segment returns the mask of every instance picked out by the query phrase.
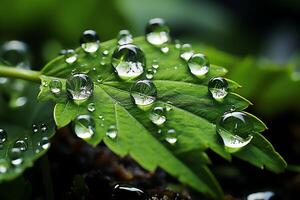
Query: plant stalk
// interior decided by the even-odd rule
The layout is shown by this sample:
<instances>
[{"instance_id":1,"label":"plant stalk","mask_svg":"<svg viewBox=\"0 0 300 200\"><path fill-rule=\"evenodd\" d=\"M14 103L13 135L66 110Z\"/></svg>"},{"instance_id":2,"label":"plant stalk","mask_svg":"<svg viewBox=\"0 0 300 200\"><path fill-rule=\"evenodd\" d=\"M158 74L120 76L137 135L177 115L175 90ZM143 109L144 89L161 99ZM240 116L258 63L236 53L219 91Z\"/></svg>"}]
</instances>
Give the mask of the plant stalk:
<instances>
[{"instance_id":1,"label":"plant stalk","mask_svg":"<svg viewBox=\"0 0 300 200\"><path fill-rule=\"evenodd\" d=\"M29 81L39 83L41 82L40 76L40 72L31 70L24 69L13 67L6 66L0 65L0 77L15 78Z\"/></svg>"}]
</instances>

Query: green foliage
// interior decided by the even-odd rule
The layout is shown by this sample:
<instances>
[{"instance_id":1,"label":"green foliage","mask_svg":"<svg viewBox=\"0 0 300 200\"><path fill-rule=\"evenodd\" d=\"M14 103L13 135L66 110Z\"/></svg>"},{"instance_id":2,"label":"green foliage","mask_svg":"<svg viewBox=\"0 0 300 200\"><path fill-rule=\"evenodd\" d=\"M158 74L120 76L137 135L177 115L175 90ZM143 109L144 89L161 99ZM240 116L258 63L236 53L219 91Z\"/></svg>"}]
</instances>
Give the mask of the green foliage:
<instances>
[{"instance_id":1,"label":"green foliage","mask_svg":"<svg viewBox=\"0 0 300 200\"><path fill-rule=\"evenodd\" d=\"M227 69L212 64L207 78L201 80L191 75L186 64L179 57L179 51L171 44L169 53L164 54L158 49L150 45L141 37L133 41L144 51L147 62L147 68L151 68L153 59L159 62L159 68L154 76L153 81L157 89L158 96L155 104L169 106L173 109L166 115L167 121L161 129L175 129L178 134L178 141L174 146L163 141L161 135L157 133L159 128L154 126L148 118L148 112L140 109L132 102L129 91L133 81L121 81L113 70L110 63L110 57L117 44L115 40L102 43L99 51L94 54L86 54L80 49L76 50L79 56L77 61L72 65L66 63L63 56L58 57L44 67L41 72L42 85L39 100L51 100L56 102L54 113L55 122L59 128L67 125L79 115L84 114L90 115L94 118L96 126L96 134L86 141L95 146L102 141L113 151L121 156L129 155L146 169L152 171L160 167L186 184L201 192L208 194L216 199L222 197L222 191L206 165L211 162L204 151L210 149L229 161L232 155L248 161L254 165L262 168L264 167L275 172L280 172L284 170L286 163L267 140L260 133L267 127L253 115L250 120L255 133L251 145L247 145L243 150L233 154L227 153L219 136L216 132L216 125L220 117L234 106L236 110L243 110L249 106L250 102L233 92L240 86L233 81L229 80L230 93L222 103L215 101L208 93L207 84L210 77L225 76ZM93 96L83 103L79 105L73 102L68 96L65 89L66 78L74 71L86 73L94 81L94 91ZM49 89L48 84L52 79L60 79L63 84L63 90L59 96L52 94ZM110 125L116 125L118 132L118 137L114 140L104 136ZM89 112L87 108L88 103L95 103L95 112ZM109 50L109 56L104 56L101 52L105 50ZM104 116L105 122L100 122L99 115ZM209 59L214 63L214 58ZM106 65L101 65L101 60Z\"/></svg>"}]
</instances>

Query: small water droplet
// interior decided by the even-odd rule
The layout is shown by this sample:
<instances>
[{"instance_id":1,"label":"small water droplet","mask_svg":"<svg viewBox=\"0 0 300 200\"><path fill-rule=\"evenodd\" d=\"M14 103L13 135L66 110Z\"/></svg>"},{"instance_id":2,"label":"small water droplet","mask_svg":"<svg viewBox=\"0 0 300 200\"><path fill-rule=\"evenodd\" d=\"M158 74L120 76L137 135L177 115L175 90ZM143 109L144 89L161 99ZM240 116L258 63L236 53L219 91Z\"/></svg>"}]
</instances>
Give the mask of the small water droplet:
<instances>
[{"instance_id":1,"label":"small water droplet","mask_svg":"<svg viewBox=\"0 0 300 200\"><path fill-rule=\"evenodd\" d=\"M169 52L169 47L167 45L163 45L165 46L162 46L160 50L161 50L161 52L165 54Z\"/></svg>"},{"instance_id":2,"label":"small water droplet","mask_svg":"<svg viewBox=\"0 0 300 200\"><path fill-rule=\"evenodd\" d=\"M181 43L177 38L175 41L175 47L176 49L180 49L181 47Z\"/></svg>"},{"instance_id":3,"label":"small water droplet","mask_svg":"<svg viewBox=\"0 0 300 200\"><path fill-rule=\"evenodd\" d=\"M34 125L33 123L32 128L33 133L37 133L38 131L38 127L35 123Z\"/></svg>"},{"instance_id":4,"label":"small water droplet","mask_svg":"<svg viewBox=\"0 0 300 200\"><path fill-rule=\"evenodd\" d=\"M177 134L175 130L176 129L169 129L166 134L165 139L169 144L174 145L176 144L178 140L177 138Z\"/></svg>"},{"instance_id":5,"label":"small water droplet","mask_svg":"<svg viewBox=\"0 0 300 200\"><path fill-rule=\"evenodd\" d=\"M167 101L165 105L165 108L167 112L171 111L173 109L172 102L168 101Z\"/></svg>"},{"instance_id":6,"label":"small water droplet","mask_svg":"<svg viewBox=\"0 0 300 200\"><path fill-rule=\"evenodd\" d=\"M194 52L191 45L189 44L183 44L180 49L180 56L183 60L187 61L193 56Z\"/></svg>"},{"instance_id":7,"label":"small water droplet","mask_svg":"<svg viewBox=\"0 0 300 200\"><path fill-rule=\"evenodd\" d=\"M9 155L11 162L12 165L17 166L23 163L22 152L20 148L12 148L10 151Z\"/></svg>"},{"instance_id":8,"label":"small water droplet","mask_svg":"<svg viewBox=\"0 0 300 200\"><path fill-rule=\"evenodd\" d=\"M247 113L243 112L237 112L233 111L235 112L228 112L223 114L225 115L222 116L220 121L217 126L217 131L219 135L220 135L224 143L226 150L231 153L238 151L250 143L253 137L251 134L252 133L252 129L250 117Z\"/></svg>"},{"instance_id":9,"label":"small water droplet","mask_svg":"<svg viewBox=\"0 0 300 200\"><path fill-rule=\"evenodd\" d=\"M269 200L273 199L272 197L276 195L272 192L270 191L266 191L264 192L259 192L250 194L247 196L247 200Z\"/></svg>"},{"instance_id":10,"label":"small water droplet","mask_svg":"<svg viewBox=\"0 0 300 200\"><path fill-rule=\"evenodd\" d=\"M115 125L111 125L111 127L110 125L106 133L106 136L110 138L111 139L115 139L117 137L118 133L118 131Z\"/></svg>"},{"instance_id":11,"label":"small water droplet","mask_svg":"<svg viewBox=\"0 0 300 200\"><path fill-rule=\"evenodd\" d=\"M48 129L47 125L43 123L41 125L41 132L46 132Z\"/></svg>"},{"instance_id":12,"label":"small water droplet","mask_svg":"<svg viewBox=\"0 0 300 200\"><path fill-rule=\"evenodd\" d=\"M87 75L80 73L76 74L74 74L69 77L66 82L66 87L70 97L75 101L83 101L89 98L93 93L93 83L91 79Z\"/></svg>"},{"instance_id":13,"label":"small water droplet","mask_svg":"<svg viewBox=\"0 0 300 200\"><path fill-rule=\"evenodd\" d=\"M95 110L95 104L93 103L89 103L87 109L89 110L87 111L94 112Z\"/></svg>"},{"instance_id":14,"label":"small water droplet","mask_svg":"<svg viewBox=\"0 0 300 200\"><path fill-rule=\"evenodd\" d=\"M140 189L130 185L122 185L118 184L116 185L115 185L112 191L112 200L121 200L119 199L126 200L128 199L133 200L150 200L150 199L146 193Z\"/></svg>"},{"instance_id":15,"label":"small water droplet","mask_svg":"<svg viewBox=\"0 0 300 200\"><path fill-rule=\"evenodd\" d=\"M7 132L5 130L1 129L0 130L0 145L2 145L7 139Z\"/></svg>"},{"instance_id":16,"label":"small water droplet","mask_svg":"<svg viewBox=\"0 0 300 200\"><path fill-rule=\"evenodd\" d=\"M69 64L71 64L75 62L76 62L77 58L78 58L78 54L72 49L67 49L69 50L65 50L64 54L63 54L65 58L65 62Z\"/></svg>"},{"instance_id":17,"label":"small water droplet","mask_svg":"<svg viewBox=\"0 0 300 200\"><path fill-rule=\"evenodd\" d=\"M91 116L87 115L79 115L74 121L74 130L76 134L79 138L85 139L89 139L90 138L94 135L95 129L95 123Z\"/></svg>"},{"instance_id":18,"label":"small water droplet","mask_svg":"<svg viewBox=\"0 0 300 200\"><path fill-rule=\"evenodd\" d=\"M221 77L216 77L218 78L213 78L209 81L208 85L208 89L211 95L215 100L220 101L221 101L227 96L228 92L228 85L227 80Z\"/></svg>"},{"instance_id":19,"label":"small water droplet","mask_svg":"<svg viewBox=\"0 0 300 200\"><path fill-rule=\"evenodd\" d=\"M93 30L88 30L84 31L80 39L80 44L83 50L87 53L93 53L97 51L100 46L100 42L98 34Z\"/></svg>"},{"instance_id":20,"label":"small water droplet","mask_svg":"<svg viewBox=\"0 0 300 200\"><path fill-rule=\"evenodd\" d=\"M193 74L199 78L202 78L208 73L210 64L206 56L203 54L197 53L199 54L195 54L189 59L188 64L188 66L192 74Z\"/></svg>"},{"instance_id":21,"label":"small water droplet","mask_svg":"<svg viewBox=\"0 0 300 200\"><path fill-rule=\"evenodd\" d=\"M127 45L118 46L114 52L112 56L112 65L121 79L128 80L133 79L139 76L143 73L146 62L144 54L141 50L141 49L136 46L131 44L127 44Z\"/></svg>"},{"instance_id":22,"label":"small water droplet","mask_svg":"<svg viewBox=\"0 0 300 200\"><path fill-rule=\"evenodd\" d=\"M43 137L39 143L39 146L43 148L42 149L46 150L47 149L50 147L50 142L48 138L49 137Z\"/></svg>"},{"instance_id":23,"label":"small water droplet","mask_svg":"<svg viewBox=\"0 0 300 200\"><path fill-rule=\"evenodd\" d=\"M0 51L0 56L3 60L7 62L8 65L15 66L28 69L30 65L29 54L29 49L27 45L23 42L22 41L12 40L13 41L8 41L3 44Z\"/></svg>"},{"instance_id":24,"label":"small water droplet","mask_svg":"<svg viewBox=\"0 0 300 200\"><path fill-rule=\"evenodd\" d=\"M153 60L152 64L152 68L157 69L159 68L159 65L157 60Z\"/></svg>"},{"instance_id":25,"label":"small water droplet","mask_svg":"<svg viewBox=\"0 0 300 200\"><path fill-rule=\"evenodd\" d=\"M9 167L7 163L5 162L0 162L0 174L2 174L6 173Z\"/></svg>"},{"instance_id":26,"label":"small water droplet","mask_svg":"<svg viewBox=\"0 0 300 200\"><path fill-rule=\"evenodd\" d=\"M109 55L109 51L108 50L104 50L102 53L103 56L105 56Z\"/></svg>"},{"instance_id":27,"label":"small water droplet","mask_svg":"<svg viewBox=\"0 0 300 200\"><path fill-rule=\"evenodd\" d=\"M118 42L118 45L122 45L129 44L133 42L132 36L128 30L121 30L118 34L117 38Z\"/></svg>"},{"instance_id":28,"label":"small water droplet","mask_svg":"<svg viewBox=\"0 0 300 200\"><path fill-rule=\"evenodd\" d=\"M41 86L42 85L44 87L48 87L48 82L46 80L42 80Z\"/></svg>"},{"instance_id":29,"label":"small water droplet","mask_svg":"<svg viewBox=\"0 0 300 200\"><path fill-rule=\"evenodd\" d=\"M23 139L19 139L17 140L16 140L13 146L13 148L21 149L19 150L23 152L27 150L28 146L27 142Z\"/></svg>"},{"instance_id":30,"label":"small water droplet","mask_svg":"<svg viewBox=\"0 0 300 200\"><path fill-rule=\"evenodd\" d=\"M148 24L146 27L146 40L151 44L156 46L160 46L166 43L170 40L170 36L169 33L170 31L168 26L166 25L164 20L160 18L155 18L150 20L149 20Z\"/></svg>"},{"instance_id":31,"label":"small water droplet","mask_svg":"<svg viewBox=\"0 0 300 200\"><path fill-rule=\"evenodd\" d=\"M138 81L132 85L131 89L130 94L133 99L135 104L141 108L145 108L153 104L156 98L157 92L155 85L149 80L140 80Z\"/></svg>"},{"instance_id":32,"label":"small water droplet","mask_svg":"<svg viewBox=\"0 0 300 200\"><path fill-rule=\"evenodd\" d=\"M152 69L147 69L146 78L149 79L153 79L154 75L154 70Z\"/></svg>"},{"instance_id":33,"label":"small water droplet","mask_svg":"<svg viewBox=\"0 0 300 200\"><path fill-rule=\"evenodd\" d=\"M62 89L62 83L61 81L57 79L54 79L49 83L49 87L51 92L56 95L60 94L60 93Z\"/></svg>"},{"instance_id":34,"label":"small water droplet","mask_svg":"<svg viewBox=\"0 0 300 200\"><path fill-rule=\"evenodd\" d=\"M154 107L151 112L149 116L151 121L155 124L158 125L163 125L161 124L165 123L166 119L167 119L165 115L165 111L163 107L157 106L158 107Z\"/></svg>"}]
</instances>

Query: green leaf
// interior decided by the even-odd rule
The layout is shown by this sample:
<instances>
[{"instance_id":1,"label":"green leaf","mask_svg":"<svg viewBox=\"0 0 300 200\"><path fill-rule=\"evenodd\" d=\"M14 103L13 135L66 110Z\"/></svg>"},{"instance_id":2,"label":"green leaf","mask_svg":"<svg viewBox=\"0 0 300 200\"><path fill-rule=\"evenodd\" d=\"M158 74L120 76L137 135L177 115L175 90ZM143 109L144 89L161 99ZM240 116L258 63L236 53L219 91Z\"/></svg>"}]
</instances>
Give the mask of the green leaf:
<instances>
[{"instance_id":1,"label":"green leaf","mask_svg":"<svg viewBox=\"0 0 300 200\"><path fill-rule=\"evenodd\" d=\"M79 56L77 61L72 65L65 63L63 56L56 58L42 69L42 83L39 99L55 101L54 118L58 127L64 127L81 114L87 114L93 117L96 123L96 134L86 141L95 146L102 141L113 151L121 156L130 155L144 168L152 171L160 167L186 184L201 192L208 194L215 198L221 198L222 194L221 188L205 164L211 163L204 150L210 149L224 158L230 160L232 156L225 149L220 137L216 132L216 125L223 114L233 108L237 110L245 110L251 103L234 92L240 85L228 79L230 92L222 103L215 101L208 92L207 85L210 78L225 75L227 70L221 66L211 65L209 73L206 78L201 80L191 75L185 62L179 58L179 50L169 44L170 51L164 55L159 49L152 46L145 41L143 37L134 39L134 43L140 47L146 56L147 68L151 68L154 60L158 60L159 66L153 79L158 95L155 104L171 107L170 111L166 113L167 120L163 127L154 126L148 118L149 111L140 110L132 101L130 95L130 87L136 81L121 81L113 70L110 63L110 58L117 44L115 40L102 43L99 51L94 54L86 54L80 49L76 50ZM79 105L69 99L65 89L66 78L74 71L86 73L94 81L94 94L88 100ZM275 171L273 165L280 163L279 169L284 170L285 162L281 157L272 156L276 153L269 142L265 148L260 142L256 148L263 149L267 160L253 161L254 166L263 163L267 168ZM159 130L164 131L171 128L175 129L178 134L178 142L172 146L163 140L163 135L158 134ZM47 85L52 79L60 79L63 84L63 90L59 97L52 94ZM254 137L260 138L259 132L265 130L265 125L253 116L253 131L258 132ZM111 124L118 128L118 137L114 139L107 138L105 134ZM249 155L238 155L243 159L257 156L257 151L250 151ZM95 103L95 112L89 112L87 108L89 103ZM108 57L101 54L105 50L109 51ZM145 75L141 75L140 79L146 79ZM103 116L104 120L98 117Z\"/></svg>"},{"instance_id":2,"label":"green leaf","mask_svg":"<svg viewBox=\"0 0 300 200\"><path fill-rule=\"evenodd\" d=\"M0 182L13 179L22 174L25 169L32 166L34 161L46 153L47 148L43 148L40 144L43 137L51 138L55 131L55 124L51 114L53 107L53 103L37 103L36 97L38 90L38 85L25 83L22 81L10 81L9 85L6 85L6 88L10 88L12 84L24 85L24 89L18 93L11 91L8 97L9 101L8 101L3 98L4 94L3 95L4 90L0 89L0 99L4 100L1 105L0 122L0 127L7 132L7 140L0 145L0 167L2 172L0 172ZM14 145L17 140L21 140L25 141L27 147L25 151L21 153L21 158L23 161L20 165L14 166L11 162L11 151ZM11 102L16 101L19 97L26 101L25 105L18 107L12 107ZM39 129L36 133L33 133L33 124L37 125ZM48 129L44 131L40 130L43 123Z\"/></svg>"}]
</instances>

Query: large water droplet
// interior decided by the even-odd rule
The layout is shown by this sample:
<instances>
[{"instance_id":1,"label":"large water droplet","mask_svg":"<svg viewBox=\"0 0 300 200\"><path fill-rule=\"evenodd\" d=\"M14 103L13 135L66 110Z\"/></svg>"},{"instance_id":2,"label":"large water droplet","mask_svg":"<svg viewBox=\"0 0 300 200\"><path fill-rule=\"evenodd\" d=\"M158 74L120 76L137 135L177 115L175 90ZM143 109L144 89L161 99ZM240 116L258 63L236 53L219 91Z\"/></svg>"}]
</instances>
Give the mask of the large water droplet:
<instances>
[{"instance_id":1,"label":"large water droplet","mask_svg":"<svg viewBox=\"0 0 300 200\"><path fill-rule=\"evenodd\" d=\"M118 40L118 44L121 45L129 44L133 42L132 36L128 30L121 30L118 34L117 38Z\"/></svg>"},{"instance_id":2,"label":"large water droplet","mask_svg":"<svg viewBox=\"0 0 300 200\"><path fill-rule=\"evenodd\" d=\"M94 135L95 129L95 123L91 116L87 115L79 115L74 121L74 130L76 134L79 138L85 139L89 139L90 138Z\"/></svg>"},{"instance_id":3,"label":"large water droplet","mask_svg":"<svg viewBox=\"0 0 300 200\"><path fill-rule=\"evenodd\" d=\"M1 129L0 130L0 145L4 143L7 139L7 132L5 130Z\"/></svg>"},{"instance_id":4,"label":"large water droplet","mask_svg":"<svg viewBox=\"0 0 300 200\"><path fill-rule=\"evenodd\" d=\"M62 89L62 83L61 81L57 79L54 79L50 81L49 86L51 92L56 95L60 94L60 93Z\"/></svg>"},{"instance_id":5,"label":"large water droplet","mask_svg":"<svg viewBox=\"0 0 300 200\"><path fill-rule=\"evenodd\" d=\"M151 105L153 104L156 99L157 91L155 85L149 80L140 80L138 81L132 85L131 89L130 94L133 99L135 104L141 108L146 108Z\"/></svg>"},{"instance_id":6,"label":"large water droplet","mask_svg":"<svg viewBox=\"0 0 300 200\"><path fill-rule=\"evenodd\" d=\"M76 101L83 101L89 98L93 93L93 83L91 79L86 75L81 73L77 73L79 74L74 74L69 77L66 82L66 85L67 91L72 99Z\"/></svg>"},{"instance_id":7,"label":"large water droplet","mask_svg":"<svg viewBox=\"0 0 300 200\"><path fill-rule=\"evenodd\" d=\"M253 137L251 134L252 132L252 125L250 117L247 113L243 112L239 112L233 111L235 112L228 112L226 113L222 116L220 121L217 126L217 131L218 133L221 137L228 152L232 153L238 151L250 143Z\"/></svg>"},{"instance_id":8,"label":"large water droplet","mask_svg":"<svg viewBox=\"0 0 300 200\"><path fill-rule=\"evenodd\" d=\"M24 68L29 68L30 63L29 58L28 50L28 46L23 42L15 40L11 41L9 41L4 43L2 46L0 53L0 57L7 62L8 62L9 65L16 66Z\"/></svg>"},{"instance_id":9,"label":"large water droplet","mask_svg":"<svg viewBox=\"0 0 300 200\"><path fill-rule=\"evenodd\" d=\"M191 45L189 44L183 44L180 49L180 57L186 61L188 61L192 56L194 52Z\"/></svg>"},{"instance_id":10,"label":"large water droplet","mask_svg":"<svg viewBox=\"0 0 300 200\"><path fill-rule=\"evenodd\" d=\"M12 165L17 166L23 163L22 151L18 148L12 148L10 151L9 155L11 162Z\"/></svg>"},{"instance_id":11,"label":"large water droplet","mask_svg":"<svg viewBox=\"0 0 300 200\"><path fill-rule=\"evenodd\" d=\"M220 101L221 101L227 96L228 92L228 85L227 80L221 77L216 77L218 78L213 78L209 81L208 85L208 89L211 94L211 95L215 100Z\"/></svg>"},{"instance_id":12,"label":"large water droplet","mask_svg":"<svg viewBox=\"0 0 300 200\"><path fill-rule=\"evenodd\" d=\"M27 150L28 146L27 142L23 139L19 139L16 141L15 142L13 146L13 148L16 148L23 152Z\"/></svg>"},{"instance_id":13,"label":"large water droplet","mask_svg":"<svg viewBox=\"0 0 300 200\"><path fill-rule=\"evenodd\" d=\"M70 64L74 63L77 59L78 58L78 54L72 49L67 49L69 50L65 50L63 53L63 54L65 57L65 62Z\"/></svg>"},{"instance_id":14,"label":"large water droplet","mask_svg":"<svg viewBox=\"0 0 300 200\"><path fill-rule=\"evenodd\" d=\"M149 198L147 194L140 189L137 188L133 186L127 185L122 185L118 184L114 186L112 193L112 200L149 200Z\"/></svg>"},{"instance_id":15,"label":"large water droplet","mask_svg":"<svg viewBox=\"0 0 300 200\"><path fill-rule=\"evenodd\" d=\"M93 103L89 103L87 109L89 110L87 111L94 112L95 110L95 104Z\"/></svg>"},{"instance_id":16,"label":"large water droplet","mask_svg":"<svg viewBox=\"0 0 300 200\"><path fill-rule=\"evenodd\" d=\"M80 44L83 50L88 53L93 53L97 51L100 45L100 42L98 34L93 30L88 30L84 31L80 39Z\"/></svg>"},{"instance_id":17,"label":"large water droplet","mask_svg":"<svg viewBox=\"0 0 300 200\"><path fill-rule=\"evenodd\" d=\"M191 73L200 78L202 78L208 73L210 64L206 56L203 54L197 53L199 54L195 54L189 59L188 64L188 66L191 72Z\"/></svg>"},{"instance_id":18,"label":"large water droplet","mask_svg":"<svg viewBox=\"0 0 300 200\"><path fill-rule=\"evenodd\" d=\"M170 40L170 37L169 32L170 32L169 28L165 23L163 19L159 18L154 18L149 21L147 26L146 29L146 40L151 44L156 46L160 46L166 43Z\"/></svg>"},{"instance_id":19,"label":"large water droplet","mask_svg":"<svg viewBox=\"0 0 300 200\"><path fill-rule=\"evenodd\" d=\"M48 138L49 137L43 137L39 143L39 146L43 148L42 149L46 150L47 149L50 147L50 142Z\"/></svg>"},{"instance_id":20,"label":"large water droplet","mask_svg":"<svg viewBox=\"0 0 300 200\"><path fill-rule=\"evenodd\" d=\"M169 129L166 134L165 137L165 139L169 144L174 145L176 144L178 140L177 138L177 134L175 130L176 129Z\"/></svg>"},{"instance_id":21,"label":"large water droplet","mask_svg":"<svg viewBox=\"0 0 300 200\"><path fill-rule=\"evenodd\" d=\"M110 125L106 133L106 136L110 138L111 139L115 139L117 137L118 133L118 131L115 125L111 125L111 127Z\"/></svg>"},{"instance_id":22,"label":"large water droplet","mask_svg":"<svg viewBox=\"0 0 300 200\"><path fill-rule=\"evenodd\" d=\"M163 107L157 106L158 107L154 107L151 112L149 116L151 121L155 124L158 125L162 125L166 120L165 111Z\"/></svg>"},{"instance_id":23,"label":"large water droplet","mask_svg":"<svg viewBox=\"0 0 300 200\"><path fill-rule=\"evenodd\" d=\"M141 49L134 45L130 44L125 44L127 45L118 46L114 52L112 56L112 65L121 79L128 80L133 79L139 76L143 73L146 62L144 54L141 50Z\"/></svg>"}]
</instances>

